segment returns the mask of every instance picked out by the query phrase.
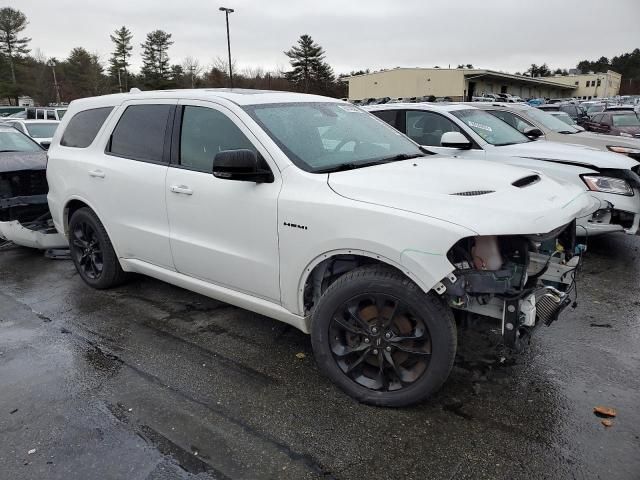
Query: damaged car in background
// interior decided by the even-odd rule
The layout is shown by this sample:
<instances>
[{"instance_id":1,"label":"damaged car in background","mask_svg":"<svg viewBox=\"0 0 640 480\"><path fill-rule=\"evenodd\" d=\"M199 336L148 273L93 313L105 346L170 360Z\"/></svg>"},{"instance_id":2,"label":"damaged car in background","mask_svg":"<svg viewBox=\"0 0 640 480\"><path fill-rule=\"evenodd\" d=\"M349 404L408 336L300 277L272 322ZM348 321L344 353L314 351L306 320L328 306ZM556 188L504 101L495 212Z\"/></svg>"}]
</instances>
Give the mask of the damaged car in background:
<instances>
[{"instance_id":1,"label":"damaged car in background","mask_svg":"<svg viewBox=\"0 0 640 480\"><path fill-rule=\"evenodd\" d=\"M18 245L40 249L66 248L67 244L64 238L58 234L53 225L47 202L46 153L40 145L27 136L12 127L0 126L0 244L12 243Z\"/></svg>"},{"instance_id":2,"label":"damaged car in background","mask_svg":"<svg viewBox=\"0 0 640 480\"><path fill-rule=\"evenodd\" d=\"M595 206L590 214L577 219L577 234L580 238L610 233L622 232L633 235L640 231L640 166L637 161L627 156L578 145L572 145L539 139L541 131L532 127L522 132L512 126L507 120L505 111L484 111L489 107L484 104L454 104L408 104L378 105L365 108L431 151L454 156L468 161L487 160L522 167L543 173L563 183L577 186L590 196ZM572 128L544 112L533 108L541 116L549 117L567 129ZM520 110L527 107L509 105L506 109L516 108Z\"/></svg>"}]
</instances>

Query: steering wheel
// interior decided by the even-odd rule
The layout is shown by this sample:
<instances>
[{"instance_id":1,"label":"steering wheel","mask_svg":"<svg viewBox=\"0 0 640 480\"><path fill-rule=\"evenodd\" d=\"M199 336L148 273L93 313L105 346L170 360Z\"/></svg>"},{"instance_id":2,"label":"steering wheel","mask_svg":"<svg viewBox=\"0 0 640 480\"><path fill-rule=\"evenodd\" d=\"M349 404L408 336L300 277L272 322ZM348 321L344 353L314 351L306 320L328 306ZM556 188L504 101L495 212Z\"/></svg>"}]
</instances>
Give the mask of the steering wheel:
<instances>
[{"instance_id":1,"label":"steering wheel","mask_svg":"<svg viewBox=\"0 0 640 480\"><path fill-rule=\"evenodd\" d=\"M355 142L356 144L360 143L358 139L351 137L349 137L345 139L341 141L340 141L336 147L334 147L333 152L337 152L341 150L345 145L351 142Z\"/></svg>"}]
</instances>

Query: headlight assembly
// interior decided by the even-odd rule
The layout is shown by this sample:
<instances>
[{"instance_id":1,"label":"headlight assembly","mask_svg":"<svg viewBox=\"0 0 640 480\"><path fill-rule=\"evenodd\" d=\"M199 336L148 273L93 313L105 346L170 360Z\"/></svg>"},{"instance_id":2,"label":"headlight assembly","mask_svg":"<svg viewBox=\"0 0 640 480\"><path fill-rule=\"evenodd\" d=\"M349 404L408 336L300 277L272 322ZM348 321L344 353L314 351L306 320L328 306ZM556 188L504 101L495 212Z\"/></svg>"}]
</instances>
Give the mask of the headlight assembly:
<instances>
[{"instance_id":1,"label":"headlight assembly","mask_svg":"<svg viewBox=\"0 0 640 480\"><path fill-rule=\"evenodd\" d=\"M586 175L581 177L590 190L599 192L623 195L629 196L633 196L634 194L632 187L625 180L617 178L594 175Z\"/></svg>"},{"instance_id":2,"label":"headlight assembly","mask_svg":"<svg viewBox=\"0 0 640 480\"><path fill-rule=\"evenodd\" d=\"M636 148L621 146L607 146L607 149L613 152L618 153L629 155L631 154L636 155L640 154L640 148Z\"/></svg>"}]
</instances>

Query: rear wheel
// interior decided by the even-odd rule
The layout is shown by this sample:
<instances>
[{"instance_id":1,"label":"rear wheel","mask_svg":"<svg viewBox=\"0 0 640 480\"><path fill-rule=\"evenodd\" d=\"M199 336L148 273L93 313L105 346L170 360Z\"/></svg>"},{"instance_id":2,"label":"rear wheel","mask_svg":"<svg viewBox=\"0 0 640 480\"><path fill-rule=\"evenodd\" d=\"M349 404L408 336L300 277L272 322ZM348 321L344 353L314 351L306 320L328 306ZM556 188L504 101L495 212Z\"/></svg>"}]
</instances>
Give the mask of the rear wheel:
<instances>
[{"instance_id":1,"label":"rear wheel","mask_svg":"<svg viewBox=\"0 0 640 480\"><path fill-rule=\"evenodd\" d=\"M121 267L105 228L91 209L84 207L74 212L69 222L69 244L71 257L79 274L86 283L96 289L104 289L119 285L126 280L126 274Z\"/></svg>"},{"instance_id":2,"label":"rear wheel","mask_svg":"<svg viewBox=\"0 0 640 480\"><path fill-rule=\"evenodd\" d=\"M370 266L356 269L346 274L329 287L320 300L313 316L312 329L312 342L317 363L324 373L350 395L362 402L382 406L405 406L422 401L439 389L449 375L456 352L456 327L451 311L434 294L425 294L415 284L398 272L383 266Z\"/></svg>"}]
</instances>

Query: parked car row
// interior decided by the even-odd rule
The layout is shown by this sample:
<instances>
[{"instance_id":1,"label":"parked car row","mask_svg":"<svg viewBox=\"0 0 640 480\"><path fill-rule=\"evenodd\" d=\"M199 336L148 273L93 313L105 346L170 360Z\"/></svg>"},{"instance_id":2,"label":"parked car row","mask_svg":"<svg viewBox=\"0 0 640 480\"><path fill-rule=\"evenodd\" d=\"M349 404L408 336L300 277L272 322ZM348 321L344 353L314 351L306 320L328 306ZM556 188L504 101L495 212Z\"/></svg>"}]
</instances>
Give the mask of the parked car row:
<instances>
[{"instance_id":1,"label":"parked car row","mask_svg":"<svg viewBox=\"0 0 640 480\"><path fill-rule=\"evenodd\" d=\"M475 317L497 329L506 348L521 348L537 325L553 323L571 302L576 288L576 272L584 247L576 237L618 231L637 232L640 215L640 182L636 160L624 155L541 140L546 132L529 124L522 132L499 117L510 108L526 108L516 103L483 104L389 103L362 108L335 99L294 93L211 89L186 91L138 92L75 100L53 136L46 166L48 207L56 232L37 232L40 242L66 242L79 275L91 288L110 288L125 281L129 272L148 275L279 320L310 334L317 366L354 399L375 405L400 406L416 403L435 393L448 377L455 358L458 326ZM44 154L15 146L19 140L35 143L16 129L0 128L0 155L14 158L5 176L0 176L0 208L25 208L25 217L0 221L0 230L6 238L30 228L29 219L42 213L42 164L26 158ZM526 107L562 125L561 132L573 128L537 109ZM17 181L37 175L41 182Z\"/></svg>"}]
</instances>

